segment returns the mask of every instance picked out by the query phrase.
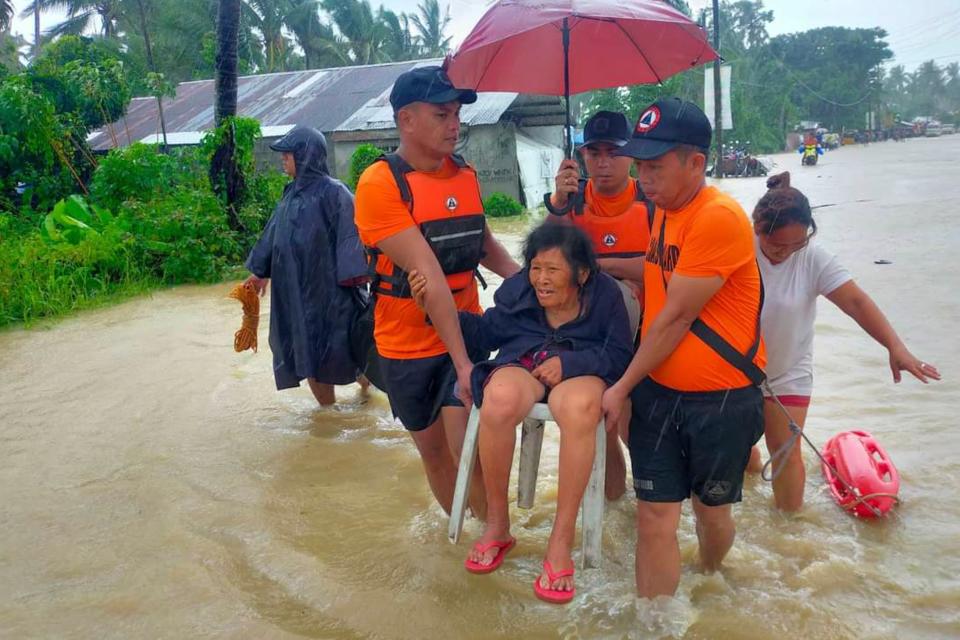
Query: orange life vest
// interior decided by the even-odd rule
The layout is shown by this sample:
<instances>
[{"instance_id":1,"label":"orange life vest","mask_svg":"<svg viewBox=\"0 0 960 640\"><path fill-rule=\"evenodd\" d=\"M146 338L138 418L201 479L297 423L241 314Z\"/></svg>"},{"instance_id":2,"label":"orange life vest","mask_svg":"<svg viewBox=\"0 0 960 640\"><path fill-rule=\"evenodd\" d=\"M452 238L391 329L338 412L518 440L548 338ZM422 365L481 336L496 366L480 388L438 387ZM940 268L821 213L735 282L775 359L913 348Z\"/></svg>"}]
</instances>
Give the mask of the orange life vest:
<instances>
[{"instance_id":1,"label":"orange life vest","mask_svg":"<svg viewBox=\"0 0 960 640\"><path fill-rule=\"evenodd\" d=\"M403 201L407 204L411 215L436 256L451 290L456 293L468 287L476 274L481 259L486 223L477 174L459 155L450 156L459 170L453 178L439 179L416 171L397 154L386 154L377 160L387 163L396 181ZM404 298L411 297L406 271L396 265L378 249L367 246L373 281L372 290L378 294Z\"/></svg>"},{"instance_id":2,"label":"orange life vest","mask_svg":"<svg viewBox=\"0 0 960 640\"><path fill-rule=\"evenodd\" d=\"M655 209L644 197L640 185L636 183L636 199L623 214L614 216L601 216L594 213L590 202L586 200L582 213L572 212L568 215L571 222L583 230L589 236L597 256L603 258L624 258L641 257L645 255L650 242L650 230Z\"/></svg>"}]
</instances>

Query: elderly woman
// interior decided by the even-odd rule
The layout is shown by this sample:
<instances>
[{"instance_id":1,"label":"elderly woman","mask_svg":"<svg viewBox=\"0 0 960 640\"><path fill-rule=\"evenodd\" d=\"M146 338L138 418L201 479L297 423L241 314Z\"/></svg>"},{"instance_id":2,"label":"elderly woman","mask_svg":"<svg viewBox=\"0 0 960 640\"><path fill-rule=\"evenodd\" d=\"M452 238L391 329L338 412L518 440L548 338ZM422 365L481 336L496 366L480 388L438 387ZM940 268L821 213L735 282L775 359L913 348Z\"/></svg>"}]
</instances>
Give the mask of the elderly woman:
<instances>
[{"instance_id":1,"label":"elderly woman","mask_svg":"<svg viewBox=\"0 0 960 640\"><path fill-rule=\"evenodd\" d=\"M488 506L486 528L464 563L468 571L487 574L498 568L516 540L511 536L507 494L518 425L537 402L547 402L560 430L559 478L556 516L543 563L543 572L533 584L536 596L553 603L569 603L574 594L572 550L577 514L590 474L595 451L595 429L601 417L602 392L624 372L632 355L632 339L622 295L614 279L600 272L589 239L576 227L549 224L540 226L529 235L524 248L524 270L503 282L494 298L495 306L478 315L461 312L461 323L466 343L473 349L500 350L494 359L475 365L472 377L473 397L480 408L479 449ZM423 287L423 276L411 275L414 292Z\"/></svg>"},{"instance_id":2,"label":"elderly woman","mask_svg":"<svg viewBox=\"0 0 960 640\"><path fill-rule=\"evenodd\" d=\"M354 222L353 198L347 187L329 175L326 143L323 135L312 127L296 127L270 148L282 153L284 171L294 180L285 189L281 200L245 263L251 274L247 281L262 295L269 281L273 281L271 304L269 344L272 351L275 381L278 390L295 387L305 378L319 405L326 406L335 403L334 385L352 383L357 377L357 367L348 348L349 327L357 311L358 294L355 287L366 282L366 261Z\"/></svg>"}]
</instances>

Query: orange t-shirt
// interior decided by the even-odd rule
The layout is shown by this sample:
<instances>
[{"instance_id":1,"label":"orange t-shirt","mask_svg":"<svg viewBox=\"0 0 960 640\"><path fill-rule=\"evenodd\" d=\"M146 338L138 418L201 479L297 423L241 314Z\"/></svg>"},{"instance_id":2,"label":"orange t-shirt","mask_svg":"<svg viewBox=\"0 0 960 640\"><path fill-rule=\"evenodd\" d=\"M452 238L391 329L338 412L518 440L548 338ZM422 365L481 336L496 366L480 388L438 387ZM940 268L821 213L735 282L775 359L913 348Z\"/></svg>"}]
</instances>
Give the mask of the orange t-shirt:
<instances>
[{"instance_id":1,"label":"orange t-shirt","mask_svg":"<svg viewBox=\"0 0 960 640\"><path fill-rule=\"evenodd\" d=\"M662 276L669 282L672 273L690 277L720 276L725 283L702 309L699 317L741 353L746 353L757 338L757 317L759 312L761 279L756 260L752 228L745 212L734 199L713 187L706 187L682 210L665 212L658 207L653 227L645 272L645 312L642 337L665 305L666 295ZM671 355L651 373L651 378L659 384L681 391L713 391L750 386L749 380L693 333L688 333ZM767 362L762 340L753 362L762 368ZM664 215L666 219L663 251L658 246Z\"/></svg>"},{"instance_id":2,"label":"orange t-shirt","mask_svg":"<svg viewBox=\"0 0 960 640\"><path fill-rule=\"evenodd\" d=\"M379 161L367 168L359 179L355 200L355 221L362 244L374 248L383 240L417 225L407 205L402 199L397 183L386 162ZM432 325L428 324L425 312L418 308L413 299L378 295L375 312L375 340L378 351L384 357L396 359L412 359L430 357L446 353L447 349ZM471 280L468 286L453 294L457 309L477 313L481 312L476 280ZM461 171L449 157L437 172L419 172L434 180L451 180ZM384 254L378 260L378 271L388 273L394 265Z\"/></svg>"},{"instance_id":3,"label":"orange t-shirt","mask_svg":"<svg viewBox=\"0 0 960 640\"><path fill-rule=\"evenodd\" d=\"M573 224L585 231L590 238L595 251L600 258L609 257L642 257L648 247L650 235L646 204L637 200L637 186L635 180L630 180L626 189L614 196L605 196L595 190L593 180L588 180L584 195L586 206L583 214L568 213L567 217Z\"/></svg>"}]
</instances>

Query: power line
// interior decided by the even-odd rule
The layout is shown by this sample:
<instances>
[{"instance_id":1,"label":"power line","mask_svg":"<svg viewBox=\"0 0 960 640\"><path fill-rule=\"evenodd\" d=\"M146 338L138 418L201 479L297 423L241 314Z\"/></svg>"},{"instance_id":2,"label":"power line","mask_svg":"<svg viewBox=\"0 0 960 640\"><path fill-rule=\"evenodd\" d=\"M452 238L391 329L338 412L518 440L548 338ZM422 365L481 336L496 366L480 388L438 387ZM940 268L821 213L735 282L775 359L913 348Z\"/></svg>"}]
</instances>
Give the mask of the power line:
<instances>
[{"instance_id":1,"label":"power line","mask_svg":"<svg viewBox=\"0 0 960 640\"><path fill-rule=\"evenodd\" d=\"M824 102L839 107L846 108L855 106L864 102L873 95L874 89L870 89L860 98L854 102L846 103L841 103L830 99L824 96L812 88L804 82L780 59L772 56L773 60L777 62L797 84L806 90L815 97Z\"/></svg>"}]
</instances>

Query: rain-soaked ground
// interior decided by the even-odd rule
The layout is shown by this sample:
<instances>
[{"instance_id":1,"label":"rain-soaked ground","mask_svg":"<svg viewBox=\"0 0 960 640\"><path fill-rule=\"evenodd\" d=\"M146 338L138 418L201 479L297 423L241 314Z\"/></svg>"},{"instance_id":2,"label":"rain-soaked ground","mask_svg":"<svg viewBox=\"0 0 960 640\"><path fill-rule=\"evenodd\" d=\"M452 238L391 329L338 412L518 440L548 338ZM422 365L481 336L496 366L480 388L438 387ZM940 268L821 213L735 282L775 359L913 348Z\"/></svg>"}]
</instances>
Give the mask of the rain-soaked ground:
<instances>
[{"instance_id":1,"label":"rain-soaked ground","mask_svg":"<svg viewBox=\"0 0 960 640\"><path fill-rule=\"evenodd\" d=\"M748 480L743 503L735 509L740 534L722 572L708 577L697 570L695 538L688 509L680 528L684 569L678 598L649 604L633 596L633 503L628 497L607 506L602 569L578 573L578 596L570 607L553 607L535 600L531 588L545 548L555 499L556 431L549 428L535 508L514 513L519 546L495 575L474 577L461 568L467 545L446 542L446 520L427 490L415 449L379 394L361 405L355 388L340 389L337 410L318 410L306 389L280 394L273 391L269 352L234 354L231 337L239 322L239 305L225 297L230 285L179 288L33 330L0 333L0 637L7 638L691 638L871 639L960 638L960 434L956 418L960 356L957 252L960 248L960 135L854 147L828 153L816 168L801 168L796 154L776 157L818 206L819 242L838 254L880 304L914 352L940 366L946 381L926 387L913 380L892 384L884 352L829 303L821 305L817 344L817 385L807 433L819 444L841 429L862 428L872 431L891 453L902 475L902 504L891 518L879 523L857 521L837 508L825 492L819 470L808 457L808 505L792 518L773 511L769 486L755 477ZM765 188L758 178L723 182L749 210ZM526 223L497 225L515 248ZM480 530L475 522L467 524L466 541Z\"/></svg>"}]
</instances>

